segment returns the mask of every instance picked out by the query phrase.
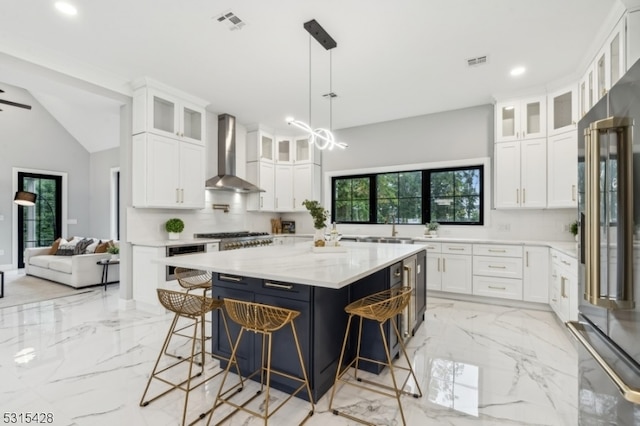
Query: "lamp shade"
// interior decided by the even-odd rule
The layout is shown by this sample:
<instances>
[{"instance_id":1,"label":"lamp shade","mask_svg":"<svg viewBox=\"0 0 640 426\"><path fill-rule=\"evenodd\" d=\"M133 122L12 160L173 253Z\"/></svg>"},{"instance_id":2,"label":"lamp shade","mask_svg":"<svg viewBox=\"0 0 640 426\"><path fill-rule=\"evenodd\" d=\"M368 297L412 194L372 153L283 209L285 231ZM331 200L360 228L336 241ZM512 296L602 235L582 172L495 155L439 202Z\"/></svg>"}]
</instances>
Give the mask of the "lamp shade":
<instances>
[{"instance_id":1,"label":"lamp shade","mask_svg":"<svg viewBox=\"0 0 640 426\"><path fill-rule=\"evenodd\" d=\"M14 202L19 205L26 206L31 206L35 205L37 194L31 192L23 191L17 191L14 198Z\"/></svg>"}]
</instances>

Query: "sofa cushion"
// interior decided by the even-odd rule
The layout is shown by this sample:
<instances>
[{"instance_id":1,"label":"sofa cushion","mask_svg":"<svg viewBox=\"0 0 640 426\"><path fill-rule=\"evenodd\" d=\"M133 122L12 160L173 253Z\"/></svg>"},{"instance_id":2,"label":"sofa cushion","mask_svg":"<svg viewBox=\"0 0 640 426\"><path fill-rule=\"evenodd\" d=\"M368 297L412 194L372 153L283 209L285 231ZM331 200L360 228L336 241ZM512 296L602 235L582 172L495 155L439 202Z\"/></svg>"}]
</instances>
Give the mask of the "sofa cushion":
<instances>
[{"instance_id":1,"label":"sofa cushion","mask_svg":"<svg viewBox=\"0 0 640 426\"><path fill-rule=\"evenodd\" d=\"M54 255L41 255L39 256L34 256L30 257L29 262L30 265L36 266L44 268L48 268L49 264L52 260L56 260L58 258Z\"/></svg>"},{"instance_id":2,"label":"sofa cushion","mask_svg":"<svg viewBox=\"0 0 640 426\"><path fill-rule=\"evenodd\" d=\"M95 253L95 251L98 245L100 244L101 240L93 238L91 243L85 250L84 254L91 254Z\"/></svg>"},{"instance_id":3,"label":"sofa cushion","mask_svg":"<svg viewBox=\"0 0 640 426\"><path fill-rule=\"evenodd\" d=\"M71 273L72 269L72 257L57 257L49 262L49 269L65 273Z\"/></svg>"},{"instance_id":4,"label":"sofa cushion","mask_svg":"<svg viewBox=\"0 0 640 426\"><path fill-rule=\"evenodd\" d=\"M63 239L61 238L57 238L53 243L50 250L49 251L49 255L55 255L59 247L60 243Z\"/></svg>"},{"instance_id":5,"label":"sofa cushion","mask_svg":"<svg viewBox=\"0 0 640 426\"><path fill-rule=\"evenodd\" d=\"M60 244L60 245L56 253L56 256L70 256L74 255L75 248L75 244L66 243L68 244Z\"/></svg>"}]
</instances>

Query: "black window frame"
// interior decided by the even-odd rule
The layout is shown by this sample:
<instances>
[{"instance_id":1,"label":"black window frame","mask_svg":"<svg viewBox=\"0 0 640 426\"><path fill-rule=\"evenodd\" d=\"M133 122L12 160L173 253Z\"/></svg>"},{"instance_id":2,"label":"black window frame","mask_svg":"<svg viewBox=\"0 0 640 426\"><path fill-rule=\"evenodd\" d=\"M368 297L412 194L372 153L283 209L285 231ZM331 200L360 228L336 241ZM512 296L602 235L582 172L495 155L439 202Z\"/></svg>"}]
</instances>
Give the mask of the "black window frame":
<instances>
[{"instance_id":1,"label":"black window frame","mask_svg":"<svg viewBox=\"0 0 640 426\"><path fill-rule=\"evenodd\" d=\"M430 194L430 181L431 173L466 170L479 170L479 218L478 222L438 222L443 225L484 226L485 194L485 169L484 164L474 164L465 166L418 169L388 171L377 173L369 173L349 175L332 176L331 181L331 218L336 218L336 182L345 179L358 179L365 178L369 179L369 217L367 221L337 221L337 223L350 224L366 224L381 225L376 221L377 207L377 193L376 189L377 176L382 175L387 175L391 173L398 173L421 172L422 176L421 200L422 206L421 210L422 214L421 223L401 223L404 225L417 225L422 226L431 221Z\"/></svg>"}]
</instances>

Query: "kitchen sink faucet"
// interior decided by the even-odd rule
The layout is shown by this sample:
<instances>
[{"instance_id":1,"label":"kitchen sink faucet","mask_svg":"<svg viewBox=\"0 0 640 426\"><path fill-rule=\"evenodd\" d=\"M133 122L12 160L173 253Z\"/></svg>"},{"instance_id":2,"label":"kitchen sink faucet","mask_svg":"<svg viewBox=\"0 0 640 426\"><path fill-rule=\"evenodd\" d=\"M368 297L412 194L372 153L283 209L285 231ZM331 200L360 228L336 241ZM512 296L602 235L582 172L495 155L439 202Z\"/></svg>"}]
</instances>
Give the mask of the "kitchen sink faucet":
<instances>
[{"instance_id":1,"label":"kitchen sink faucet","mask_svg":"<svg viewBox=\"0 0 640 426\"><path fill-rule=\"evenodd\" d=\"M396 229L396 220L394 215L392 214L391 214L387 217L387 221L384 223L391 223L392 225L392 232L391 230L392 235L390 236L395 237L398 233L398 231Z\"/></svg>"}]
</instances>

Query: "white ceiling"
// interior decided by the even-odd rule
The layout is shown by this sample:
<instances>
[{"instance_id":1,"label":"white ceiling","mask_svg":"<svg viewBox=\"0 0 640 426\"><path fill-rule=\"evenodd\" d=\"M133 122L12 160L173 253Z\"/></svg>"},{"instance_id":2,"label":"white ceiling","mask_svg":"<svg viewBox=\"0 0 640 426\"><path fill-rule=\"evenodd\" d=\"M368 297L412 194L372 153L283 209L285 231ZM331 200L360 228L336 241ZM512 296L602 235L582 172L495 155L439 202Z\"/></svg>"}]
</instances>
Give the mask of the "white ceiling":
<instances>
[{"instance_id":1,"label":"white ceiling","mask_svg":"<svg viewBox=\"0 0 640 426\"><path fill-rule=\"evenodd\" d=\"M240 124L251 125L260 123L276 130L286 128L285 117L292 115L307 121L309 116L309 56L312 61L312 125L329 125L329 102L320 95L329 91L329 71L332 71L332 90L339 95L333 102L333 129L337 129L489 103L497 96L539 92L551 85L580 78L595 42L603 36L596 30L622 7L618 0L393 0L187 0L146 0L72 1L80 11L76 17L61 16L50 1L3 0L0 4L0 52L125 94L131 93L128 83L144 75L209 101L209 111L234 114ZM96 139L96 129L117 124L117 102L90 94L53 90L41 81L32 82L29 74L13 72L0 62L0 81L28 89L91 152L117 145L117 133ZM329 55L303 28L303 23L315 18L337 42L329 65ZM229 9L247 24L241 30L231 31L214 18ZM467 58L488 55L488 64L469 69ZM520 78L509 77L509 70L518 64L528 69Z\"/></svg>"}]
</instances>

